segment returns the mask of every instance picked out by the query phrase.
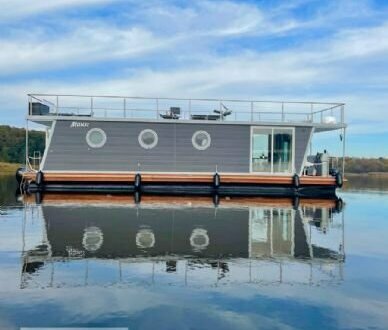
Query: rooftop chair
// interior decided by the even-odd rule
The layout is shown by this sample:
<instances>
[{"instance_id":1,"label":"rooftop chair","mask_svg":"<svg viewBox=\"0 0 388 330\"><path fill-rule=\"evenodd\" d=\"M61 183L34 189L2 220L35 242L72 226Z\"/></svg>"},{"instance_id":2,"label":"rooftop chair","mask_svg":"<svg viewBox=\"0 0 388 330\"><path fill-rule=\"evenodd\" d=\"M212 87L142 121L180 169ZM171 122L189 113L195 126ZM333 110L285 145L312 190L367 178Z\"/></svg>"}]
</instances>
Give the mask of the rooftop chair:
<instances>
[{"instance_id":1,"label":"rooftop chair","mask_svg":"<svg viewBox=\"0 0 388 330\"><path fill-rule=\"evenodd\" d=\"M160 114L161 118L166 119L179 119L181 112L181 111L180 107L170 107L170 110L165 113Z\"/></svg>"},{"instance_id":2,"label":"rooftop chair","mask_svg":"<svg viewBox=\"0 0 388 330\"><path fill-rule=\"evenodd\" d=\"M217 114L213 115L207 115L201 114L195 115L191 115L191 119L196 120L222 120L227 116L229 116L232 112L232 111L228 109L225 105L221 103L222 108L226 110L213 110L213 112Z\"/></svg>"}]
</instances>

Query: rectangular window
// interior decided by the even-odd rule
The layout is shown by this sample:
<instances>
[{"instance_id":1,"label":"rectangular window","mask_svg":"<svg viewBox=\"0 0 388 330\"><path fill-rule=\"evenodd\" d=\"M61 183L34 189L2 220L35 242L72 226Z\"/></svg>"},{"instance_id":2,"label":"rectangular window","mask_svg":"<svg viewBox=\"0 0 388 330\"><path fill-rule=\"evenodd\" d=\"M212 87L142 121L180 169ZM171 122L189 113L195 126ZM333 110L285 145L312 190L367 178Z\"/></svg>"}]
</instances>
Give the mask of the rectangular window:
<instances>
[{"instance_id":1,"label":"rectangular window","mask_svg":"<svg viewBox=\"0 0 388 330\"><path fill-rule=\"evenodd\" d=\"M290 128L262 128L254 127L252 130L252 148L251 152L252 156L251 163L252 172L265 173L293 173L293 156L294 130Z\"/></svg>"}]
</instances>

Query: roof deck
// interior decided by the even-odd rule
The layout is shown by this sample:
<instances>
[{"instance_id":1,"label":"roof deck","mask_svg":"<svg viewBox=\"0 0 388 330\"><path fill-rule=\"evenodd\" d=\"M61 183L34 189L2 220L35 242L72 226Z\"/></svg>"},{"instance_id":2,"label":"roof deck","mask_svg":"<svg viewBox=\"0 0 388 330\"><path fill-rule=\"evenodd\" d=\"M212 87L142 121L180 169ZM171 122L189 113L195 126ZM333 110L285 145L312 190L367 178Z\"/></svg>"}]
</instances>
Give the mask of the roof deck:
<instances>
[{"instance_id":1,"label":"roof deck","mask_svg":"<svg viewBox=\"0 0 388 330\"><path fill-rule=\"evenodd\" d=\"M303 125L314 126L319 130L326 130L337 129L345 127L344 116L344 103L310 102L251 100L215 99L195 99L159 98L116 96L87 95L29 94L28 119L41 123L58 119L78 119L82 118L90 120L160 121L193 122L264 124L268 123L280 125Z\"/></svg>"}]
</instances>

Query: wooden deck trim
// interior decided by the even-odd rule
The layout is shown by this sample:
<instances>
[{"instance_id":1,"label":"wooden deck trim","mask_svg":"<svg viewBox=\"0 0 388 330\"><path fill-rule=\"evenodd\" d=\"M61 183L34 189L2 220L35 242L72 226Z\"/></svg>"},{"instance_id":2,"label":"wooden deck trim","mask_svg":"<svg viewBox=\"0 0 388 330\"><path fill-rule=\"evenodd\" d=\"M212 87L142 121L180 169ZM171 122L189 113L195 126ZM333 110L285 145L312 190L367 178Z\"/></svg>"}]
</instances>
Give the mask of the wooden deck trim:
<instances>
[{"instance_id":1,"label":"wooden deck trim","mask_svg":"<svg viewBox=\"0 0 388 330\"><path fill-rule=\"evenodd\" d=\"M49 172L44 174L44 182L93 182L100 183L104 182L125 183L133 183L136 173L79 173ZM213 174L208 174L194 173L190 174L186 173L141 173L142 182L151 183L202 183L211 184L213 181ZM251 174L237 174L219 173L221 179L221 183L236 184L261 184L284 185L293 185L293 180L292 176L267 176ZM300 179L300 185L336 185L335 177L303 176ZM23 173L23 178L29 181L34 181L37 174L33 172Z\"/></svg>"}]
</instances>

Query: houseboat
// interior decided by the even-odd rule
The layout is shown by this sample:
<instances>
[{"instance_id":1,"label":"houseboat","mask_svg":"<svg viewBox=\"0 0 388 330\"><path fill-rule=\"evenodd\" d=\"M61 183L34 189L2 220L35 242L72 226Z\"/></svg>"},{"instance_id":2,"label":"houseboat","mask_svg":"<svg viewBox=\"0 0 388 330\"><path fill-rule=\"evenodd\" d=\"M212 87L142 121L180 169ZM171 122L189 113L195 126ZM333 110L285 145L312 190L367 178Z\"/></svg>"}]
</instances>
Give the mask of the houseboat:
<instances>
[{"instance_id":1,"label":"houseboat","mask_svg":"<svg viewBox=\"0 0 388 330\"><path fill-rule=\"evenodd\" d=\"M344 162L334 162L326 150L311 155L311 146L313 135L329 131L339 131L345 153L345 138L344 103L334 103L197 99L155 98L116 96L57 95L29 94L27 122L43 125L46 129L46 147L38 168L32 166L33 150L28 150L28 128L26 139L26 170L18 172L21 187L27 192L85 192L155 194L234 196L276 196L329 197L335 195L336 188L342 186ZM341 168L335 168L335 163L341 164Z\"/></svg>"}]
</instances>

